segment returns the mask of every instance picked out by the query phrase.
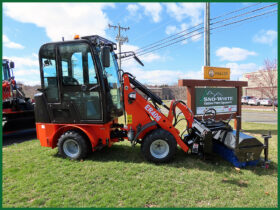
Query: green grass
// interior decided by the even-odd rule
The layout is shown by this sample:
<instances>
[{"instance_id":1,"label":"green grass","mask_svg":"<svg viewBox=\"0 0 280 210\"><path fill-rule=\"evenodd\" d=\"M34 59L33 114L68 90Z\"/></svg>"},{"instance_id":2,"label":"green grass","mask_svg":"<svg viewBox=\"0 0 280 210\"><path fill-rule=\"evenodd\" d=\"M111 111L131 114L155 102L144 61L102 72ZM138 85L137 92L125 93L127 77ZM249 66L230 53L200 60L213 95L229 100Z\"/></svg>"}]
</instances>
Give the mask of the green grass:
<instances>
[{"instance_id":1,"label":"green grass","mask_svg":"<svg viewBox=\"0 0 280 210\"><path fill-rule=\"evenodd\" d=\"M248 130L259 138L261 133L268 130L272 130L273 137L270 141L270 158L272 162L270 168L266 170L260 167L249 167L238 172L231 164L216 156L212 162L205 162L194 156L186 154L179 148L175 160L168 164L156 165L145 161L140 152L140 146L132 148L129 142L118 143L109 148L102 151L95 152L88 158L83 161L74 161L60 158L57 154L57 149L53 149L41 147L38 140L33 140L9 146L3 148L3 174L2 178L3 188L2 207L9 207L277 207L277 125L271 125L248 123L243 123L243 129Z\"/></svg>"}]
</instances>

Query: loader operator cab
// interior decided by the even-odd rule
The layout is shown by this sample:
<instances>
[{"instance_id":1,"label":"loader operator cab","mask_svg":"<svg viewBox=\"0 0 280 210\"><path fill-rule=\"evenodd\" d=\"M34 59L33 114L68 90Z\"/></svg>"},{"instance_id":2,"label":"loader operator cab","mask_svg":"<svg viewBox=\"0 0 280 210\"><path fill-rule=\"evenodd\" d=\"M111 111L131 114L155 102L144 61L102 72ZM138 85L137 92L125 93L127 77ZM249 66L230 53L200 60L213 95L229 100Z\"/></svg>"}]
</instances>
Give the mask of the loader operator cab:
<instances>
[{"instance_id":1,"label":"loader operator cab","mask_svg":"<svg viewBox=\"0 0 280 210\"><path fill-rule=\"evenodd\" d=\"M10 61L6 59L3 59L2 62L2 81L9 81L13 76L13 72L10 72L10 69L14 68L14 62L12 61L8 62Z\"/></svg>"},{"instance_id":2,"label":"loader operator cab","mask_svg":"<svg viewBox=\"0 0 280 210\"><path fill-rule=\"evenodd\" d=\"M40 49L39 54L40 66L41 86L40 93L36 95L36 106L41 107L35 110L36 118L37 122L70 123L106 123L122 115L123 113L121 86L118 75L118 66L116 61L116 57L113 51L117 44L98 36L87 36L80 39L76 39L72 41L65 41L45 44Z\"/></svg>"}]
</instances>

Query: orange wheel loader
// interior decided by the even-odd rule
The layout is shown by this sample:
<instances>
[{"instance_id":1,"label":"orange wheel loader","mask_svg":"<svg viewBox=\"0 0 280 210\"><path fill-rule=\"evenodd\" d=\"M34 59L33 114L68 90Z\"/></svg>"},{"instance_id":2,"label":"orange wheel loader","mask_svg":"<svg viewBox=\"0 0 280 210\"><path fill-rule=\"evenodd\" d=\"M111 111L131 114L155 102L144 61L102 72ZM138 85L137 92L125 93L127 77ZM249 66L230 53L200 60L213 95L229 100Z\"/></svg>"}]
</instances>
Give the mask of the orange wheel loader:
<instances>
[{"instance_id":1,"label":"orange wheel loader","mask_svg":"<svg viewBox=\"0 0 280 210\"><path fill-rule=\"evenodd\" d=\"M13 74L13 70L15 66L14 62L7 59L3 59L2 62L2 130L4 135L16 132L22 130L30 129L34 129L35 127L34 106L32 100L29 98L27 98L22 90L18 85L15 80L15 78Z\"/></svg>"},{"instance_id":2,"label":"orange wheel loader","mask_svg":"<svg viewBox=\"0 0 280 210\"><path fill-rule=\"evenodd\" d=\"M70 41L53 42L45 44L40 48L39 55L41 83L40 93L35 95L35 112L37 136L42 146L54 148L58 147L59 155L72 159L79 159L86 158L89 152L112 146L115 142L126 140L130 141L132 145L141 144L141 151L147 160L156 163L161 163L169 161L174 157L178 145L185 152L189 151L206 156L211 156L213 149L213 140L220 142L224 136L233 133L227 122L217 122L213 120L215 113L208 111L202 121L195 118L193 114L183 101L172 101L170 106L165 105L161 99L138 81L133 75L118 68L117 60L118 56L124 57L133 56L142 66L143 64L132 51L115 55L116 44L106 39L96 35L80 37ZM180 119L186 120L187 124L185 130L188 134L182 135L175 127ZM252 147L255 153L251 158L255 161L263 147ZM126 119L126 124L120 124L117 119L124 115ZM259 141L254 140L255 144L262 145ZM246 137L239 143L246 142ZM246 156L245 151L240 156ZM179 119L180 113L184 116ZM162 109L166 109L165 115ZM206 115L209 115L207 120Z\"/></svg>"}]
</instances>

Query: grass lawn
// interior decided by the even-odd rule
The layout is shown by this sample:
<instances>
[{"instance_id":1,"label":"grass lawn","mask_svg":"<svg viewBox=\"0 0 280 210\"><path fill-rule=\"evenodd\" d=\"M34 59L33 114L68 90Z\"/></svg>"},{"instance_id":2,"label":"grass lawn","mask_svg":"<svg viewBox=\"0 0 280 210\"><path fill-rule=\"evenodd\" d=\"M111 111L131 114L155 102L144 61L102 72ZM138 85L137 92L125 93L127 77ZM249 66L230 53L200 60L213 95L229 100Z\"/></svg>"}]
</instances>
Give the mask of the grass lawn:
<instances>
[{"instance_id":1,"label":"grass lawn","mask_svg":"<svg viewBox=\"0 0 280 210\"><path fill-rule=\"evenodd\" d=\"M74 161L60 158L57 154L57 149L53 149L41 147L38 140L33 140L22 143L4 147L3 152L2 191L2 207L9 207L277 207L277 125L272 125L248 123L243 123L242 128L257 136L262 141L260 134L272 130L273 137L270 141L270 158L272 162L268 170L259 167L249 167L238 171L229 163L216 156L212 162L203 161L194 156L186 154L179 148L175 160L168 164L156 165L145 161L141 154L139 145L132 148L129 142L117 143L111 148L96 152L83 161Z\"/></svg>"}]
</instances>

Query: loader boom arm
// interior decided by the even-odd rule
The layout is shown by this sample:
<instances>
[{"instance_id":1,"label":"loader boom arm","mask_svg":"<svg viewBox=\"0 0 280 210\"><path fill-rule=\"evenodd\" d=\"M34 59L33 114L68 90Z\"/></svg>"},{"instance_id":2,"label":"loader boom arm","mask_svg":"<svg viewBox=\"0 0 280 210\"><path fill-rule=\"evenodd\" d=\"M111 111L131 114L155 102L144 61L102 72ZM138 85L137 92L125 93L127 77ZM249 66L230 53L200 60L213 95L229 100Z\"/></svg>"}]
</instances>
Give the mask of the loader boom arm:
<instances>
[{"instance_id":1,"label":"loader boom arm","mask_svg":"<svg viewBox=\"0 0 280 210\"><path fill-rule=\"evenodd\" d=\"M130 74L125 73L123 74L124 90L124 102L126 113L128 117L128 124L127 122L128 129L132 129L136 131L136 135L137 135L139 139L143 138L148 132L156 128L156 126L160 127L170 132L174 137L181 148L186 152L189 150L188 146L185 144L179 135L180 134L179 130L174 127L172 123L175 116L173 111L176 107L180 109L188 122L188 127L192 127L193 116L187 106L180 102L172 101L170 108L167 107L160 98L153 93L147 88L139 82L132 78ZM142 95L136 91L137 89L149 97L154 102L160 105L162 105L169 110L168 116L166 116L156 107L146 99ZM156 125L150 126L143 132L142 127L152 122L156 122ZM140 136L137 132L141 130ZM132 94L136 96L131 97Z\"/></svg>"}]
</instances>

